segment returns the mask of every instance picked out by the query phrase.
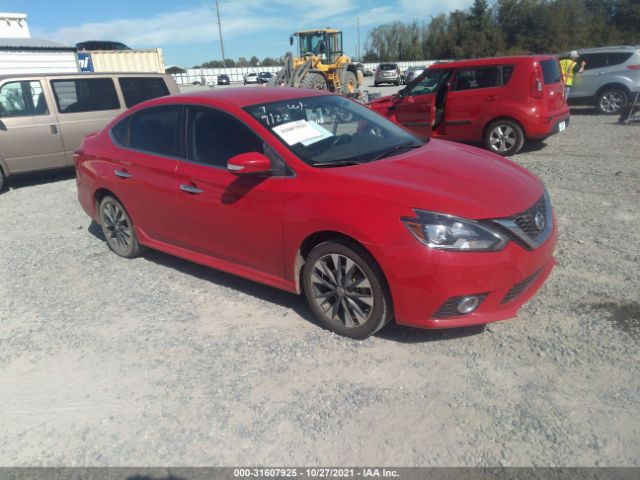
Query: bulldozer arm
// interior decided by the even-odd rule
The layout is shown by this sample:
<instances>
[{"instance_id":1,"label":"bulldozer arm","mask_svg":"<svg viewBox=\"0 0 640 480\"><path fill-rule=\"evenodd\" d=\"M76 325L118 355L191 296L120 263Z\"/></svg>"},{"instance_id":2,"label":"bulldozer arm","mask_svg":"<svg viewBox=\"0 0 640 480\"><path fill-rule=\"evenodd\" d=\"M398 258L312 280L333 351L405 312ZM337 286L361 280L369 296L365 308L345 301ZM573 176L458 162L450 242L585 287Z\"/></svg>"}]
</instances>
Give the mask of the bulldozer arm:
<instances>
[{"instance_id":1,"label":"bulldozer arm","mask_svg":"<svg viewBox=\"0 0 640 480\"><path fill-rule=\"evenodd\" d=\"M275 85L299 88L302 81L309 72L312 67L312 63L311 59L307 59L304 63L295 68L294 67L293 57L291 53L287 53L284 67L277 74L273 82Z\"/></svg>"}]
</instances>

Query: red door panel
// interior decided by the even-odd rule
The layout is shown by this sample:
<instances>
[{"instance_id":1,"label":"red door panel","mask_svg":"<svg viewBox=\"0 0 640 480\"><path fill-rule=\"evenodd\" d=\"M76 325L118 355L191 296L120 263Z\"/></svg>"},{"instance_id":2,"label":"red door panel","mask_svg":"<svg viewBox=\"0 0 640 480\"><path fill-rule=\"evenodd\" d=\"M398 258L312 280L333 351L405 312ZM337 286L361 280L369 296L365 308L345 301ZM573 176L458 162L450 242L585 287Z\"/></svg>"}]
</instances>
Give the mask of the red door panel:
<instances>
[{"instance_id":1,"label":"red door panel","mask_svg":"<svg viewBox=\"0 0 640 480\"><path fill-rule=\"evenodd\" d=\"M175 227L180 234L176 245L201 253L240 264L279 277L283 277L283 206L282 195L283 183L290 180L286 178L249 176L236 176L224 169L182 161L178 167L177 178L180 194L176 201L180 214Z\"/></svg>"},{"instance_id":2,"label":"red door panel","mask_svg":"<svg viewBox=\"0 0 640 480\"><path fill-rule=\"evenodd\" d=\"M435 116L435 96L432 94L422 94L424 95L408 96L399 98L395 104L391 107L392 119L424 138L430 138L432 129L432 123Z\"/></svg>"}]
</instances>

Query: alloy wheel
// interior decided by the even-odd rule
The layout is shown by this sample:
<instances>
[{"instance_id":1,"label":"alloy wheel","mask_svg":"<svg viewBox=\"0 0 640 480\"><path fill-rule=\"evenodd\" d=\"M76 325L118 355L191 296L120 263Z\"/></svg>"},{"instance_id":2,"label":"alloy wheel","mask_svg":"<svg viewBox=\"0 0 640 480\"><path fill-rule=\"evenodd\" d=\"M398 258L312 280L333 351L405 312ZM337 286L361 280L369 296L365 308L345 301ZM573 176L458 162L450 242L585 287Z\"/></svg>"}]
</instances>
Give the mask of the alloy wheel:
<instances>
[{"instance_id":1,"label":"alloy wheel","mask_svg":"<svg viewBox=\"0 0 640 480\"><path fill-rule=\"evenodd\" d=\"M625 101L622 94L616 90L612 90L606 92L600 99L599 105L602 112L613 114L619 111L623 105Z\"/></svg>"},{"instance_id":2,"label":"alloy wheel","mask_svg":"<svg viewBox=\"0 0 640 480\"><path fill-rule=\"evenodd\" d=\"M364 271L355 261L344 255L332 253L319 258L313 266L311 277L311 281L313 288L312 296L316 304L328 319L348 328L354 328L362 325L368 321L372 313L374 304L374 295L370 280Z\"/></svg>"},{"instance_id":3,"label":"alloy wheel","mask_svg":"<svg viewBox=\"0 0 640 480\"><path fill-rule=\"evenodd\" d=\"M131 248L133 239L133 230L127 216L120 206L112 202L106 202L103 206L102 210L103 216L103 226L107 241L114 250L121 254L128 252Z\"/></svg>"},{"instance_id":4,"label":"alloy wheel","mask_svg":"<svg viewBox=\"0 0 640 480\"><path fill-rule=\"evenodd\" d=\"M509 151L517 143L517 136L515 131L510 125L498 125L490 132L490 144L492 149L498 152L503 153Z\"/></svg>"}]
</instances>

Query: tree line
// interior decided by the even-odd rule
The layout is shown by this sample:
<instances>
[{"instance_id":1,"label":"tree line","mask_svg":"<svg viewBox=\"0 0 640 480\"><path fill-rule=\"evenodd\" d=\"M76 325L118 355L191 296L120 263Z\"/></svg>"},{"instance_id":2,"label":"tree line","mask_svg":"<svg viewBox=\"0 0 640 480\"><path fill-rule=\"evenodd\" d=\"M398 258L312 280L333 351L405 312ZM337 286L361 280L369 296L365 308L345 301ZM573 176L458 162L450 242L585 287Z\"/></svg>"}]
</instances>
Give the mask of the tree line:
<instances>
[{"instance_id":1,"label":"tree line","mask_svg":"<svg viewBox=\"0 0 640 480\"><path fill-rule=\"evenodd\" d=\"M226 59L225 64L223 64L222 60L213 60L205 62L200 65L196 65L192 68L224 68L247 67L255 67L262 66L266 67L273 66L279 66L285 64L282 58L275 59L270 57L266 57L260 61L256 56L252 56L248 61L245 57L240 57L237 61L233 59Z\"/></svg>"},{"instance_id":2,"label":"tree line","mask_svg":"<svg viewBox=\"0 0 640 480\"><path fill-rule=\"evenodd\" d=\"M367 62L390 61L410 61L426 59L455 59L529 53L563 53L573 49L620 44L640 45L640 0L498 0L491 6L487 0L475 0L472 6L466 11L457 10L431 18L429 22L394 22L376 27L368 33L363 61Z\"/></svg>"}]
</instances>

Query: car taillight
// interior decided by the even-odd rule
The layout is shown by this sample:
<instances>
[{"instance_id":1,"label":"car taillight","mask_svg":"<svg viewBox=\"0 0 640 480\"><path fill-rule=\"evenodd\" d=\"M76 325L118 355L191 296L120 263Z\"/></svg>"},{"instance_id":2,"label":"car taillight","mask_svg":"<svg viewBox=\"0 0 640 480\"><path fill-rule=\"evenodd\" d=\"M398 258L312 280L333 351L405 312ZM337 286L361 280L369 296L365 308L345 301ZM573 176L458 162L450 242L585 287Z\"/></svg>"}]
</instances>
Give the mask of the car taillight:
<instances>
[{"instance_id":1,"label":"car taillight","mask_svg":"<svg viewBox=\"0 0 640 480\"><path fill-rule=\"evenodd\" d=\"M629 65L628 64L627 69L632 70L640 70L640 65Z\"/></svg>"},{"instance_id":2,"label":"car taillight","mask_svg":"<svg viewBox=\"0 0 640 480\"><path fill-rule=\"evenodd\" d=\"M535 70L531 75L530 93L531 97L539 99L543 97L543 85L542 80L540 76L539 71Z\"/></svg>"}]
</instances>

